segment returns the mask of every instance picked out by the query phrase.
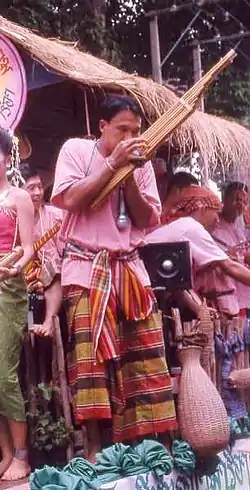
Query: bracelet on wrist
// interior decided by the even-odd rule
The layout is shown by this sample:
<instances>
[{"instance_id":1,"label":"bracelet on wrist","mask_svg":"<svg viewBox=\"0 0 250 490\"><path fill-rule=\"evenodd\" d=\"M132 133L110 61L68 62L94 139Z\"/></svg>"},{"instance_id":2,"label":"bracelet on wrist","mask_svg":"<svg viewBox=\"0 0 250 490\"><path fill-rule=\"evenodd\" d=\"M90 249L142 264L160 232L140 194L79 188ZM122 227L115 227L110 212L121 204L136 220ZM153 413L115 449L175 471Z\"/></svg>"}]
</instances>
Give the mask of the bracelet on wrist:
<instances>
[{"instance_id":1,"label":"bracelet on wrist","mask_svg":"<svg viewBox=\"0 0 250 490\"><path fill-rule=\"evenodd\" d=\"M115 169L112 164L114 161L114 160L110 158L106 158L105 161L106 164L109 169L114 173L115 173Z\"/></svg>"}]
</instances>

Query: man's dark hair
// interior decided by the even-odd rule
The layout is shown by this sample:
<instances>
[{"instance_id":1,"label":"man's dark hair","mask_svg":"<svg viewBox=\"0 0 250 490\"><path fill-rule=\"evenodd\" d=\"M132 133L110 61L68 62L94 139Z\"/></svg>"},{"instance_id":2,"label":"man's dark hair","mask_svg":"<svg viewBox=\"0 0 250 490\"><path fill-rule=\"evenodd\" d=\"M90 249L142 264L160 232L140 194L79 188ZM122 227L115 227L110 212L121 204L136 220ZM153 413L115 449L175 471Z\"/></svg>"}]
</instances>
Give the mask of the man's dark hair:
<instances>
[{"instance_id":1,"label":"man's dark hair","mask_svg":"<svg viewBox=\"0 0 250 490\"><path fill-rule=\"evenodd\" d=\"M6 157L10 155L11 155L12 149L13 144L11 135L5 130L4 129L0 129L0 149L4 155Z\"/></svg>"},{"instance_id":2,"label":"man's dark hair","mask_svg":"<svg viewBox=\"0 0 250 490\"><path fill-rule=\"evenodd\" d=\"M21 175L25 182L26 182L31 178L39 176L39 175L36 169L27 162L21 162L19 166L19 168Z\"/></svg>"},{"instance_id":3,"label":"man's dark hair","mask_svg":"<svg viewBox=\"0 0 250 490\"><path fill-rule=\"evenodd\" d=\"M143 117L142 111L136 101L131 97L123 95L110 95L101 103L99 117L100 115L100 119L110 122L119 112L128 110L132 112L135 116L139 117Z\"/></svg>"},{"instance_id":4,"label":"man's dark hair","mask_svg":"<svg viewBox=\"0 0 250 490\"><path fill-rule=\"evenodd\" d=\"M248 192L248 188L246 184L236 181L229 183L224 190L223 194L223 198L227 198L229 197L237 191L243 191Z\"/></svg>"},{"instance_id":5,"label":"man's dark hair","mask_svg":"<svg viewBox=\"0 0 250 490\"><path fill-rule=\"evenodd\" d=\"M44 201L46 202L50 202L53 188L53 185L51 185L45 189L44 194Z\"/></svg>"},{"instance_id":6,"label":"man's dark hair","mask_svg":"<svg viewBox=\"0 0 250 490\"><path fill-rule=\"evenodd\" d=\"M170 180L167 188L168 192L171 192L174 187L176 187L180 189L191 186L192 185L199 185L199 183L197 179L191 174L187 172L181 171L173 175L173 176Z\"/></svg>"}]
</instances>

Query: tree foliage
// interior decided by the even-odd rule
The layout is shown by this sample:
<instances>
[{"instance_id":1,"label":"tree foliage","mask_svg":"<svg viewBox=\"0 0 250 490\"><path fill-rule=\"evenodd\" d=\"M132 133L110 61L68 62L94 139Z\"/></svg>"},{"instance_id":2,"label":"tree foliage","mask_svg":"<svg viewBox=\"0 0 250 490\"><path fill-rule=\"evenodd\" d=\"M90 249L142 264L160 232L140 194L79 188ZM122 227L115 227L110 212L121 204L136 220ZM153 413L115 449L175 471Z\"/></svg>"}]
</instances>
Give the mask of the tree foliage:
<instances>
[{"instance_id":1,"label":"tree foliage","mask_svg":"<svg viewBox=\"0 0 250 490\"><path fill-rule=\"evenodd\" d=\"M10 0L1 0L0 9L0 14L22 25L36 30L40 34L47 37L56 37L70 41L76 41L81 49L87 49L94 54L113 61L117 63L115 52L117 49L111 32L106 27L106 5L105 0Z\"/></svg>"}]
</instances>

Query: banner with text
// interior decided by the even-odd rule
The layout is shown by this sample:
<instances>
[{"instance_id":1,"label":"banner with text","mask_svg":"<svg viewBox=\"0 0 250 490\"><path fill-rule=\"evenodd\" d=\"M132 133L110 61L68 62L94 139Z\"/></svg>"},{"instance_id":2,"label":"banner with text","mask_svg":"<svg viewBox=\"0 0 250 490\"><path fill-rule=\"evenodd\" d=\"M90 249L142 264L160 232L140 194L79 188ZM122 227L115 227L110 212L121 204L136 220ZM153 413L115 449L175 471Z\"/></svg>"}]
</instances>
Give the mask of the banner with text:
<instances>
[{"instance_id":1,"label":"banner with text","mask_svg":"<svg viewBox=\"0 0 250 490\"><path fill-rule=\"evenodd\" d=\"M1 35L0 36L0 127L5 129L14 131L18 125L23 114L26 102L27 94L27 86L25 69L21 58L16 48L8 39Z\"/></svg>"}]
</instances>

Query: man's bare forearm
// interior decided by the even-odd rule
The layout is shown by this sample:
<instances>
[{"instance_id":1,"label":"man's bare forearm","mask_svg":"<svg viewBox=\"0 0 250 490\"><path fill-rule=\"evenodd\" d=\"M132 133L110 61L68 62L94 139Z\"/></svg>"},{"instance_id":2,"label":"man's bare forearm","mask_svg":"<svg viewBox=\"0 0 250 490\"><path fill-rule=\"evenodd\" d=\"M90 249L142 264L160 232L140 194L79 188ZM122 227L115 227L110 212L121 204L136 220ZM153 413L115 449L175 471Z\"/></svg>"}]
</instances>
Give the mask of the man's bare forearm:
<instances>
[{"instance_id":1,"label":"man's bare forearm","mask_svg":"<svg viewBox=\"0 0 250 490\"><path fill-rule=\"evenodd\" d=\"M225 272L230 276L248 286L250 286L250 271L248 268L241 264L230 259L229 259L222 261L218 264L223 270Z\"/></svg>"},{"instance_id":2,"label":"man's bare forearm","mask_svg":"<svg viewBox=\"0 0 250 490\"><path fill-rule=\"evenodd\" d=\"M45 321L50 319L57 315L60 309L62 302L62 289L60 279L56 279L45 291L44 295L46 300Z\"/></svg>"},{"instance_id":3,"label":"man's bare forearm","mask_svg":"<svg viewBox=\"0 0 250 490\"><path fill-rule=\"evenodd\" d=\"M125 188L125 199L129 214L132 221L135 226L140 229L146 228L149 226L152 212L152 208L145 198L141 195L140 190L133 176L126 181Z\"/></svg>"},{"instance_id":4,"label":"man's bare forearm","mask_svg":"<svg viewBox=\"0 0 250 490\"><path fill-rule=\"evenodd\" d=\"M98 194L101 190L109 181L114 174L114 172L106 165L104 164L100 166L100 171L90 175L75 183L66 190L63 195L63 203L62 208L67 210L72 211L79 209L79 208L83 210L87 208L91 202Z\"/></svg>"},{"instance_id":5,"label":"man's bare forearm","mask_svg":"<svg viewBox=\"0 0 250 490\"><path fill-rule=\"evenodd\" d=\"M32 245L22 248L24 252L22 257L15 263L14 267L17 267L21 269L24 269L28 264L34 256L34 249Z\"/></svg>"}]
</instances>

